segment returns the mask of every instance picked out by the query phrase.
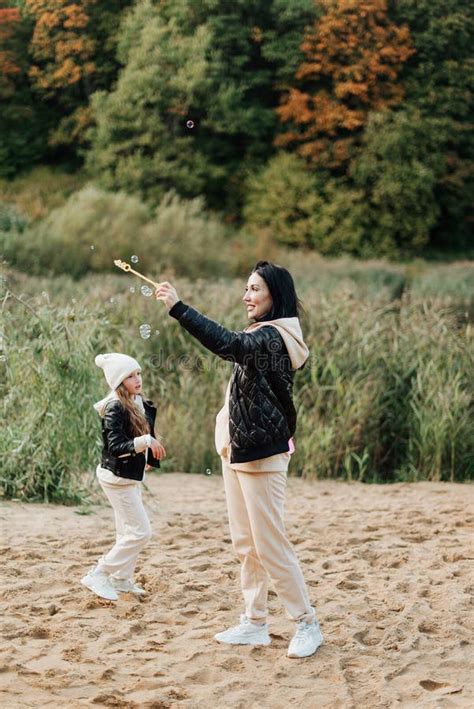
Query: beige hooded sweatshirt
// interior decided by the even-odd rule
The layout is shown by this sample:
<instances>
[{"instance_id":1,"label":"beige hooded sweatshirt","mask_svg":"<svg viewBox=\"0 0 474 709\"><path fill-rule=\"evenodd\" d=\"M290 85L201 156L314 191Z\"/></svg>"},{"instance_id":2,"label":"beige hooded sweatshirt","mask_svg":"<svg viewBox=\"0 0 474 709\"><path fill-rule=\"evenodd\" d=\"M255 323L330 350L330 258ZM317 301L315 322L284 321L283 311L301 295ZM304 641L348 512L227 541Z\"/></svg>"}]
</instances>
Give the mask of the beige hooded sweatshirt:
<instances>
[{"instance_id":1,"label":"beige hooded sweatshirt","mask_svg":"<svg viewBox=\"0 0 474 709\"><path fill-rule=\"evenodd\" d=\"M274 472L287 471L290 458L290 452L278 454L254 461L230 464L229 402L230 390L230 379L225 396L224 406L216 416L215 443L217 452L221 457L232 469L244 472ZM288 352L293 369L299 369L306 361L309 355L309 351L304 341L298 317L282 318L271 321L253 323L244 330L248 333L255 331L261 327L272 326L277 329L282 337Z\"/></svg>"}]
</instances>

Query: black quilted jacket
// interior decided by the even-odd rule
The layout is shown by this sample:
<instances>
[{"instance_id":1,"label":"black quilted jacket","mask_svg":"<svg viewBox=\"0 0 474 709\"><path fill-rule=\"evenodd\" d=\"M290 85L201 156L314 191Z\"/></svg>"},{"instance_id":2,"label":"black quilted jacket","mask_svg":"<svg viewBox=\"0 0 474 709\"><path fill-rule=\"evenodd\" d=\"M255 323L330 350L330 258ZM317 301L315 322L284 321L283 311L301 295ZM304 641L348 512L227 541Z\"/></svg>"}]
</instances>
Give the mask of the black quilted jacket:
<instances>
[{"instance_id":1,"label":"black quilted jacket","mask_svg":"<svg viewBox=\"0 0 474 709\"><path fill-rule=\"evenodd\" d=\"M111 471L119 477L142 481L146 463L156 468L160 467L159 460L154 458L150 449L148 453L148 460L146 460L144 452L136 454L134 446L134 436L130 428L128 413L117 399L107 403L102 422L102 431L103 445L101 461L101 466ZM150 426L150 433L154 437L154 425L157 411L151 401L144 401L145 414Z\"/></svg>"},{"instance_id":2,"label":"black quilted jacket","mask_svg":"<svg viewBox=\"0 0 474 709\"><path fill-rule=\"evenodd\" d=\"M235 363L231 381L229 405L229 422L231 445L230 463L236 463L257 460L290 450L288 443L296 428L296 413L292 399L292 393L294 373L286 347L278 330L270 325L258 329L251 333L230 331L179 300L170 311L170 315L178 320L180 324L209 350L224 359Z\"/></svg>"}]
</instances>

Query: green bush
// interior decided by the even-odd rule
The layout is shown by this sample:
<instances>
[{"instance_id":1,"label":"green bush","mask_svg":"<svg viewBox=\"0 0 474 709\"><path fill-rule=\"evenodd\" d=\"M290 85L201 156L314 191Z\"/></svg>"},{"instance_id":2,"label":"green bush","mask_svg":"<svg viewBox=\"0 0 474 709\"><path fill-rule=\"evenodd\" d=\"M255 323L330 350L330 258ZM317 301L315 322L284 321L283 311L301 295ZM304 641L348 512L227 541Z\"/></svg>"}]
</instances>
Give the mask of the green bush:
<instances>
[{"instance_id":1,"label":"green bush","mask_svg":"<svg viewBox=\"0 0 474 709\"><path fill-rule=\"evenodd\" d=\"M144 230L145 243L149 244L154 261L159 265L160 271L175 271L180 277L197 278L203 275L227 275L230 270L229 238L222 222L205 211L203 198L184 200L175 193L170 191L163 199L157 208L153 219Z\"/></svg>"},{"instance_id":2,"label":"green bush","mask_svg":"<svg viewBox=\"0 0 474 709\"><path fill-rule=\"evenodd\" d=\"M118 258L129 262L132 255L138 255L140 271L158 277L160 273L175 271L181 276L196 277L203 275L223 274L230 270L229 239L223 224L204 210L201 198L185 201L172 192L165 196L152 215L147 206L137 198L123 193L111 193L90 185L71 196L64 205L53 210L46 219L27 228L19 229L16 214L10 207L9 230L0 231L0 251L12 266L33 274L67 274L77 279L89 272L115 271L114 259ZM0 226L8 217L0 211Z\"/></svg>"},{"instance_id":3,"label":"green bush","mask_svg":"<svg viewBox=\"0 0 474 709\"><path fill-rule=\"evenodd\" d=\"M289 246L311 246L314 242L314 234L320 215L322 200L317 191L316 179L307 168L303 160L294 154L280 153L270 160L268 164L263 170L249 178L246 191L247 199L243 214L248 229L257 233L263 229L268 229L277 243Z\"/></svg>"},{"instance_id":4,"label":"green bush","mask_svg":"<svg viewBox=\"0 0 474 709\"><path fill-rule=\"evenodd\" d=\"M33 230L30 239L35 250L31 254L31 269L37 272L67 273L75 277L83 276L87 271L103 271L113 269L113 258L122 258L127 260L141 241L141 232L149 217L148 208L137 198L121 193L109 193L92 186L88 186L71 196L64 206L52 211L50 215ZM149 255L145 245L142 264L146 266L149 262Z\"/></svg>"},{"instance_id":5,"label":"green bush","mask_svg":"<svg viewBox=\"0 0 474 709\"><path fill-rule=\"evenodd\" d=\"M72 194L83 186L85 179L84 173L72 173L66 172L62 169L54 169L50 167L40 166L11 180L0 179L0 201L16 206L20 212L26 215L28 221L37 221L46 217L52 210L62 206Z\"/></svg>"},{"instance_id":6,"label":"green bush","mask_svg":"<svg viewBox=\"0 0 474 709\"><path fill-rule=\"evenodd\" d=\"M351 173L355 188L364 195L364 213L365 241L374 254L400 256L420 254L430 241L430 235L440 216L440 210L435 189L438 182L445 172L449 139L449 125L444 120L424 117L417 111L406 110L397 112L386 111L378 114L372 114L364 134L362 151L351 167Z\"/></svg>"},{"instance_id":7,"label":"green bush","mask_svg":"<svg viewBox=\"0 0 474 709\"><path fill-rule=\"evenodd\" d=\"M16 207L10 204L0 202L0 232L8 232L12 231L18 233L20 233L24 231L28 223L26 216Z\"/></svg>"},{"instance_id":8,"label":"green bush","mask_svg":"<svg viewBox=\"0 0 474 709\"><path fill-rule=\"evenodd\" d=\"M88 496L83 472L90 469L97 454L98 436L97 415L91 407L96 388L94 384L95 374L90 364L94 354L106 345L106 324L101 313L64 304L54 308L41 296L23 303L10 296L5 301L2 328L4 345L0 362L3 393L2 408L3 425L0 440L2 459L0 482L5 496L23 499L75 503Z\"/></svg>"}]
</instances>

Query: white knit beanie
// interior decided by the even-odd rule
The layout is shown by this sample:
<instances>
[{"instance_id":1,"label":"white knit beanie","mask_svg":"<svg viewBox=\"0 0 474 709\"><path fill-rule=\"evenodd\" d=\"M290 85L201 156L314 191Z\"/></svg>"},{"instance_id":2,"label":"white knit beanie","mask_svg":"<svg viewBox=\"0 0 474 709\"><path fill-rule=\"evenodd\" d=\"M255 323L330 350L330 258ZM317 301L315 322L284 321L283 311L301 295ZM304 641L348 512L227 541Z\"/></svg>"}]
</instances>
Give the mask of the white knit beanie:
<instances>
[{"instance_id":1,"label":"white knit beanie","mask_svg":"<svg viewBox=\"0 0 474 709\"><path fill-rule=\"evenodd\" d=\"M139 363L133 358L127 355L119 353L106 353L95 356L95 364L99 367L103 369L106 380L112 390L115 390L134 370L141 370Z\"/></svg>"}]
</instances>

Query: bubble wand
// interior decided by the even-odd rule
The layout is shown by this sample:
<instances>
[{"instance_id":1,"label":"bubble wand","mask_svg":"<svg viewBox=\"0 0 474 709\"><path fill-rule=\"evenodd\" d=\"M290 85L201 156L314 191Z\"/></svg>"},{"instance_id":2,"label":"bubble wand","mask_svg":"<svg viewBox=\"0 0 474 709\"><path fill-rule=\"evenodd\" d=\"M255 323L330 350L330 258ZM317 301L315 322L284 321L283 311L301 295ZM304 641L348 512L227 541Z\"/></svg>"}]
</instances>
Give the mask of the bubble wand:
<instances>
[{"instance_id":1,"label":"bubble wand","mask_svg":"<svg viewBox=\"0 0 474 709\"><path fill-rule=\"evenodd\" d=\"M129 264L119 259L114 260L114 264L119 268L126 272L130 272L142 279L153 285L155 290L159 287L159 284L146 277L137 271L132 268Z\"/></svg>"}]
</instances>

